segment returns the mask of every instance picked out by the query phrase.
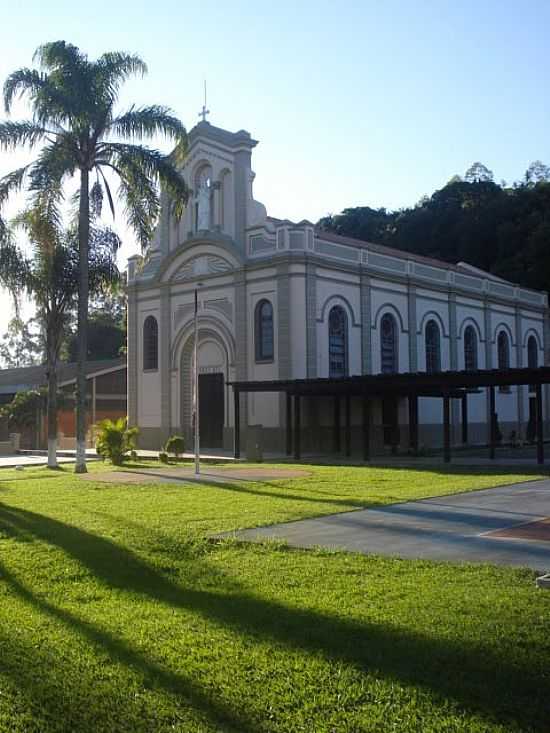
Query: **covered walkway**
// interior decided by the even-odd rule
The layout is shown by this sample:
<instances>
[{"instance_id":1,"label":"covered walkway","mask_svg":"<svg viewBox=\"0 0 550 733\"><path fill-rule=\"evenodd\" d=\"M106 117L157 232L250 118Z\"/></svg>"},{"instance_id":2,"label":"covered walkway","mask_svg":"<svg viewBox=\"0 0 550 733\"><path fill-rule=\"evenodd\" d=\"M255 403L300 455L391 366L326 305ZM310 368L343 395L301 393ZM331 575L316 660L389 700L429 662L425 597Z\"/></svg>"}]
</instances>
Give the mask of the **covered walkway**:
<instances>
[{"instance_id":1,"label":"covered walkway","mask_svg":"<svg viewBox=\"0 0 550 733\"><path fill-rule=\"evenodd\" d=\"M451 371L434 373L408 373L365 375L334 379L326 378L262 381L237 381L228 383L233 387L235 424L240 426L240 396L244 393L284 393L286 397L286 453L300 460L302 423L301 410L303 398L330 398L334 400L333 447L335 453L341 453L341 405L344 405L344 456L351 457L351 399L360 399L362 406L362 460L369 461L371 457L371 404L373 399L387 396L408 398L409 448L413 455L418 453L418 399L423 396L442 399L443 456L446 463L451 462L451 400L460 400L462 407L462 443L468 443L468 395L477 393L484 388L488 391L489 413L488 417L489 457L495 459L497 442L497 421L495 407L495 389L529 384L536 394L536 456L538 465L544 463L543 418L542 386L550 383L550 367L535 368L515 368L504 370ZM240 430L234 430L234 457L240 458Z\"/></svg>"}]
</instances>

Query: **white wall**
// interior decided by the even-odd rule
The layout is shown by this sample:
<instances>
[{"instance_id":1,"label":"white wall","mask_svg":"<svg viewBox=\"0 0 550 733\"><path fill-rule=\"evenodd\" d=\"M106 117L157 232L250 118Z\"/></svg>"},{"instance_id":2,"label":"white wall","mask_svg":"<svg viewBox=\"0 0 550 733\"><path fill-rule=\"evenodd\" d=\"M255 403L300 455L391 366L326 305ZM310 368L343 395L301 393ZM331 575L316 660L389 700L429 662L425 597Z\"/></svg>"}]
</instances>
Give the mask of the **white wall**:
<instances>
[{"instance_id":1,"label":"white wall","mask_svg":"<svg viewBox=\"0 0 550 733\"><path fill-rule=\"evenodd\" d=\"M160 319L160 305L158 300L149 300L138 303L138 381L138 409L137 422L139 427L160 427L161 415L161 406L160 402L162 357L160 347L162 325ZM143 329L144 321L149 315L154 316L157 320L159 331L158 369L154 371L143 371Z\"/></svg>"},{"instance_id":2,"label":"white wall","mask_svg":"<svg viewBox=\"0 0 550 733\"><path fill-rule=\"evenodd\" d=\"M329 340L328 336L329 326L328 318L331 308L337 305L341 306L347 314L348 334L348 371L350 376L361 374L362 361L361 356L361 313L359 280L357 276L344 274L333 271L330 278L331 271L319 267L316 288L317 305L316 310L317 360L317 377L329 377Z\"/></svg>"}]
</instances>

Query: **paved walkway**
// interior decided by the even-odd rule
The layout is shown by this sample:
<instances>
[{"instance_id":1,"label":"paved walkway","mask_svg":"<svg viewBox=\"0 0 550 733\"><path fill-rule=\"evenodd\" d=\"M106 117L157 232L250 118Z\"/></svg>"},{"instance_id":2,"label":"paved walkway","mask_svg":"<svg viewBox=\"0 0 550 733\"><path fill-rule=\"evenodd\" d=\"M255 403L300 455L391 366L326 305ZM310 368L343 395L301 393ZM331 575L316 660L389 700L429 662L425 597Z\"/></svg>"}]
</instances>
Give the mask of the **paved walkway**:
<instances>
[{"instance_id":1,"label":"paved walkway","mask_svg":"<svg viewBox=\"0 0 550 733\"><path fill-rule=\"evenodd\" d=\"M182 483L196 482L205 483L220 483L248 481L264 481L305 477L309 475L307 470L279 468L265 468L209 466L201 468L200 475L196 476L192 464L191 466L150 468L109 471L98 473L81 474L80 477L84 480L96 482L115 483Z\"/></svg>"},{"instance_id":2,"label":"paved walkway","mask_svg":"<svg viewBox=\"0 0 550 733\"><path fill-rule=\"evenodd\" d=\"M238 532L237 537L254 541L276 538L287 540L290 545L297 547L323 546L370 554L449 561L485 562L517 566L526 566L541 571L550 571L550 523L539 521L550 516L550 480L540 480L496 488L327 516Z\"/></svg>"},{"instance_id":3,"label":"paved walkway","mask_svg":"<svg viewBox=\"0 0 550 733\"><path fill-rule=\"evenodd\" d=\"M47 465L47 455L21 454L14 454L12 455L4 455L0 456L0 468L13 468L19 466L27 467L36 466ZM74 463L74 457L57 455L58 463ZM91 459L89 455L87 459Z\"/></svg>"}]
</instances>

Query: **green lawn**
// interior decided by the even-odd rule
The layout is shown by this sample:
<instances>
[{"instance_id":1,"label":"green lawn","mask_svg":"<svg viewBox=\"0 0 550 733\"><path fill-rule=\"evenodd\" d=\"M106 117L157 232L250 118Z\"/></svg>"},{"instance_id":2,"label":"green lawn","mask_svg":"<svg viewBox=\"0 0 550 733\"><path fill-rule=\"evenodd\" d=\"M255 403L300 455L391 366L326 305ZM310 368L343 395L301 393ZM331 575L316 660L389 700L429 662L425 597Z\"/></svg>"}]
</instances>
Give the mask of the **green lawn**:
<instances>
[{"instance_id":1,"label":"green lawn","mask_svg":"<svg viewBox=\"0 0 550 733\"><path fill-rule=\"evenodd\" d=\"M66 470L50 473L45 469L0 473L0 730L13 732L288 731L322 732L389 731L548 731L550 727L550 594L535 589L533 572L486 567L391 560L340 553L295 551L276 544L245 546L233 542L213 543L205 538L219 531L524 480L536 476L396 469L309 467L310 478L235 485L110 485L79 480Z\"/></svg>"}]
</instances>

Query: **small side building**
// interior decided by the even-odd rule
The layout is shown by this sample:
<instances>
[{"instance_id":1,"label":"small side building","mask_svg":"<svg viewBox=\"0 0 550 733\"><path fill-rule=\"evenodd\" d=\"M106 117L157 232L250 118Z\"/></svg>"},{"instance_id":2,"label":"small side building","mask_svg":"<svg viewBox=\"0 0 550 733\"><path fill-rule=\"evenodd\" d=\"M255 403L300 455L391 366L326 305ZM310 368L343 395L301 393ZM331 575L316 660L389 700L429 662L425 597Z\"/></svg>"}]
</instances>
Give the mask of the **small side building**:
<instances>
[{"instance_id":1,"label":"small side building","mask_svg":"<svg viewBox=\"0 0 550 733\"><path fill-rule=\"evenodd\" d=\"M92 446L91 427L102 419L125 417L127 412L127 400L126 389L127 381L126 358L119 358L113 360L91 361L86 363L88 405L87 422L88 444ZM76 383L76 363L65 363L58 366L58 382L59 390L63 395L58 413L59 449L71 449L75 447L75 429L74 394ZM0 370L0 406L8 404L18 392L47 387L46 365ZM42 449L47 447L47 430L46 415L37 413L36 423L22 432L20 447L24 449Z\"/></svg>"}]
</instances>

